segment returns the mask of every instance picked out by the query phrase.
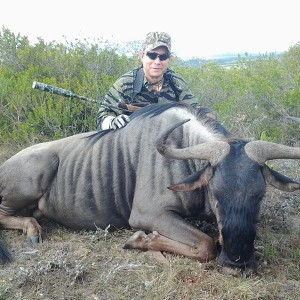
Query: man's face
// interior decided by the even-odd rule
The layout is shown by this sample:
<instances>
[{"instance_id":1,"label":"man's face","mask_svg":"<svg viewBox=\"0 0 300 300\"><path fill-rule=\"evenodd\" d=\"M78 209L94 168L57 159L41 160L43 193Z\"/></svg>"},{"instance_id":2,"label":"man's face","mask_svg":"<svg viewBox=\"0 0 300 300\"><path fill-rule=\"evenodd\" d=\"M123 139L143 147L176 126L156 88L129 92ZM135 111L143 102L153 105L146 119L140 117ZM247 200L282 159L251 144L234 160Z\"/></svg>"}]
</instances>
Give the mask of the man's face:
<instances>
[{"instance_id":1,"label":"man's face","mask_svg":"<svg viewBox=\"0 0 300 300\"><path fill-rule=\"evenodd\" d=\"M162 46L160 46L148 52L149 54L147 55L147 52L143 53L141 53L141 60L143 64L144 72L147 79L151 81L151 80L155 81L160 79L166 71L168 67L170 61L170 57L168 55L168 51L166 47ZM155 55L158 54L159 56Z\"/></svg>"}]
</instances>

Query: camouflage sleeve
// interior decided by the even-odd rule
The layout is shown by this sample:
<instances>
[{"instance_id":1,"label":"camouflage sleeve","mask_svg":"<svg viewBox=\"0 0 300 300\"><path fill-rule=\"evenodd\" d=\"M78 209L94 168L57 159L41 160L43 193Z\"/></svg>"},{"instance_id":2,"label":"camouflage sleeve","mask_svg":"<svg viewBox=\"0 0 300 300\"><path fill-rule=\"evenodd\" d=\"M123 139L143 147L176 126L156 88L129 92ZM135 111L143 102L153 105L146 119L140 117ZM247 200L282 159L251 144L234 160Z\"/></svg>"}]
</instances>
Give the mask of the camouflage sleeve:
<instances>
[{"instance_id":1,"label":"camouflage sleeve","mask_svg":"<svg viewBox=\"0 0 300 300\"><path fill-rule=\"evenodd\" d=\"M122 110L118 108L117 109L117 104L120 103L126 103L125 99L123 97L122 88L123 82L122 77L117 80L109 90L104 99L101 103L97 114L97 127L100 128L103 121L107 116L111 116L115 117L121 114L122 114Z\"/></svg>"}]
</instances>

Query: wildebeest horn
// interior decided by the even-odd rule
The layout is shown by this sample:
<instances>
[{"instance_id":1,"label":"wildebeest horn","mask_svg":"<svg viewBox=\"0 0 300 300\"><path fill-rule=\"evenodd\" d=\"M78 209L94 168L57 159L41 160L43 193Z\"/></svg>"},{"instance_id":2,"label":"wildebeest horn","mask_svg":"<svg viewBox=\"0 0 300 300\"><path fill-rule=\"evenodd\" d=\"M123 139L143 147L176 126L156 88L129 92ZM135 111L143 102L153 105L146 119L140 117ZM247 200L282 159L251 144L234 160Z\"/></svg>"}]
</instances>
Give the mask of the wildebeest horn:
<instances>
[{"instance_id":1,"label":"wildebeest horn","mask_svg":"<svg viewBox=\"0 0 300 300\"><path fill-rule=\"evenodd\" d=\"M261 141L254 141L247 143L245 146L245 151L248 156L253 160L257 162L261 165L265 165L264 164L267 160L278 159L296 159L300 158L300 148L292 147L287 146L269 142Z\"/></svg>"},{"instance_id":2,"label":"wildebeest horn","mask_svg":"<svg viewBox=\"0 0 300 300\"><path fill-rule=\"evenodd\" d=\"M201 159L208 160L212 166L217 165L219 161L220 161L230 152L230 147L228 143L220 141L208 142L185 148L179 149L172 148L166 145L167 139L173 130L182 125L191 119L187 119L173 124L166 129L157 140L157 150L163 155L170 158L179 159Z\"/></svg>"}]
</instances>

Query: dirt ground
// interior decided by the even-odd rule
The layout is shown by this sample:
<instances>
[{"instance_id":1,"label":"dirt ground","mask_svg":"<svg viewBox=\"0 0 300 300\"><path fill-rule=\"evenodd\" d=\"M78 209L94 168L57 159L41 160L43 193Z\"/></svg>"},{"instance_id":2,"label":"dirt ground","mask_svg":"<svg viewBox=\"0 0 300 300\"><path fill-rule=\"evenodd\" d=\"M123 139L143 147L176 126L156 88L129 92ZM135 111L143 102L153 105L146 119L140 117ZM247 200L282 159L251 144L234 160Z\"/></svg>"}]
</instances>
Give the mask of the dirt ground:
<instances>
[{"instance_id":1,"label":"dirt ground","mask_svg":"<svg viewBox=\"0 0 300 300\"><path fill-rule=\"evenodd\" d=\"M282 192L270 187L262 204L256 244L258 265L257 273L247 278L241 275L234 276L221 273L216 262L200 263L186 258L165 254L167 263L161 263L149 253L133 250L126 250L122 248L126 240L133 234L131 230L117 231L111 234L104 230L86 231L76 231L65 228L47 219L39 221L43 229L43 242L34 246L29 244L22 232L2 230L1 237L12 253L15 262L2 266L0 270L0 299L29 300L39 299L56 300L85 299L89 300L108 299L226 299L286 299L295 300L300 299L300 191L290 193ZM300 160L280 160L271 162L272 168L300 182ZM16 150L0 148L0 164ZM201 225L203 230L213 232L216 225L203 222Z\"/></svg>"}]
</instances>

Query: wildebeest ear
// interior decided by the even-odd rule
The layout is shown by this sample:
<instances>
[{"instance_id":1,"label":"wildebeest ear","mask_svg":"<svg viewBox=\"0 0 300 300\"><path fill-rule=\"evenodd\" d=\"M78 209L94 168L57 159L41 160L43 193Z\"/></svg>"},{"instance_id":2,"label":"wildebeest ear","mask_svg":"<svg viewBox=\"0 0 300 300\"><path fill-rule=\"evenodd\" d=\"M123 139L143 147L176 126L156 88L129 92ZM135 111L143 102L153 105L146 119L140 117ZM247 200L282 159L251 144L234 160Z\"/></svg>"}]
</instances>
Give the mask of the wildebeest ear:
<instances>
[{"instance_id":1,"label":"wildebeest ear","mask_svg":"<svg viewBox=\"0 0 300 300\"><path fill-rule=\"evenodd\" d=\"M269 184L280 190L290 192L300 189L300 183L293 180L276 171L271 169L266 165L265 164L263 168L263 172L266 182Z\"/></svg>"},{"instance_id":2,"label":"wildebeest ear","mask_svg":"<svg viewBox=\"0 0 300 300\"><path fill-rule=\"evenodd\" d=\"M212 177L213 171L212 167L208 164L205 168L185 178L182 182L175 184L174 184L167 188L173 191L191 191L201 187L207 185L211 177Z\"/></svg>"}]
</instances>

